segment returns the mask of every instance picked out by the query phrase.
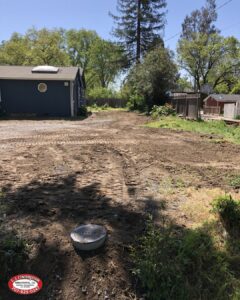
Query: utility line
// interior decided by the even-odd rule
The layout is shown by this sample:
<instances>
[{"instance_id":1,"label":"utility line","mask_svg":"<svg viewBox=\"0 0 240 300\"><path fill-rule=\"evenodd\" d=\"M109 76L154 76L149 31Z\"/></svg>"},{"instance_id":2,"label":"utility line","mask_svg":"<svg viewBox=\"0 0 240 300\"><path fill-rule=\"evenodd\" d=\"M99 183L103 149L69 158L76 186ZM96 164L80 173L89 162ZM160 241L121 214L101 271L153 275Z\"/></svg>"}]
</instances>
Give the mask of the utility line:
<instances>
[{"instance_id":1,"label":"utility line","mask_svg":"<svg viewBox=\"0 0 240 300\"><path fill-rule=\"evenodd\" d=\"M234 0L229 0L227 1L215 9L218 10L224 7L229 4L229 3L233 1Z\"/></svg>"},{"instance_id":2,"label":"utility line","mask_svg":"<svg viewBox=\"0 0 240 300\"><path fill-rule=\"evenodd\" d=\"M216 10L219 10L227 5L234 0L229 0L225 2L216 8ZM173 39L181 34L181 32L179 32L174 35L165 40L165 42L169 41ZM226 29L221 30L223 31Z\"/></svg>"}]
</instances>

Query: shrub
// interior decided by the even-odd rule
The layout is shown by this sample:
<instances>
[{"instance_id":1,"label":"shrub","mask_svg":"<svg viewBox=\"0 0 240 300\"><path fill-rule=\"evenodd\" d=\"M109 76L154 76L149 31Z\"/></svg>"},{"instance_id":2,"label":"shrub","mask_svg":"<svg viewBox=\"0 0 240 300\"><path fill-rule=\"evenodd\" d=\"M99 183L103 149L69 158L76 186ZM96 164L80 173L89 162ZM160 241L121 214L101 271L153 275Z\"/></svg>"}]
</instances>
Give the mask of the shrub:
<instances>
[{"instance_id":1,"label":"shrub","mask_svg":"<svg viewBox=\"0 0 240 300\"><path fill-rule=\"evenodd\" d=\"M109 88L98 87L92 88L94 89L89 90L87 94L90 99L96 99L100 98L104 99L113 98L118 98L119 96L117 92Z\"/></svg>"},{"instance_id":2,"label":"shrub","mask_svg":"<svg viewBox=\"0 0 240 300\"><path fill-rule=\"evenodd\" d=\"M231 234L235 235L239 235L240 225L240 202L235 200L230 196L232 195L224 195L226 196L221 196L215 199L214 200L212 204L213 209L212 210L213 212L218 214L220 218L220 219L227 231Z\"/></svg>"},{"instance_id":3,"label":"shrub","mask_svg":"<svg viewBox=\"0 0 240 300\"><path fill-rule=\"evenodd\" d=\"M180 231L171 226L164 227L159 229L149 222L145 234L138 243L132 250L132 257L135 265L134 274L138 276L146 294L148 299L155 300L178 299L176 300L195 299L229 299L239 291L239 281L237 283L230 270L228 262L224 254L216 249L207 228L204 227L199 229Z\"/></svg>"},{"instance_id":4,"label":"shrub","mask_svg":"<svg viewBox=\"0 0 240 300\"><path fill-rule=\"evenodd\" d=\"M137 94L134 94L129 97L129 100L127 104L127 108L132 111L137 110L142 111L146 111L147 109L147 108L144 97Z\"/></svg>"},{"instance_id":5,"label":"shrub","mask_svg":"<svg viewBox=\"0 0 240 300\"><path fill-rule=\"evenodd\" d=\"M151 114L152 118L156 119L162 116L167 116L172 115L172 116L176 115L176 113L172 106L170 104L166 104L163 106L156 106L158 105L153 106L152 111L151 109Z\"/></svg>"},{"instance_id":6,"label":"shrub","mask_svg":"<svg viewBox=\"0 0 240 300\"><path fill-rule=\"evenodd\" d=\"M85 105L81 105L78 109L78 114L76 115L86 117L88 114L87 107Z\"/></svg>"},{"instance_id":7,"label":"shrub","mask_svg":"<svg viewBox=\"0 0 240 300\"><path fill-rule=\"evenodd\" d=\"M164 104L163 100L166 96L167 92L171 90L176 87L176 83L178 75L177 67L174 61L173 52L166 48L162 47L158 47L148 52L139 64L135 64L130 70L126 79L126 83L128 86L131 94L135 94L144 96L145 104L150 112L153 105L157 105Z\"/></svg>"}]
</instances>

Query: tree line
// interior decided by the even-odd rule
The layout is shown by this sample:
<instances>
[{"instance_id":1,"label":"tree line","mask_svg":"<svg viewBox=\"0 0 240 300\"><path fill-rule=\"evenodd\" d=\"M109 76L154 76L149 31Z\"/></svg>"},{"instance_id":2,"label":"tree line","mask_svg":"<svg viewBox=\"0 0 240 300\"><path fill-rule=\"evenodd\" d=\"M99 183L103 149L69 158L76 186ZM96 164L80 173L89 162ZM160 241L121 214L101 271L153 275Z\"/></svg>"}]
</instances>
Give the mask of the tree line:
<instances>
[{"instance_id":1,"label":"tree line","mask_svg":"<svg viewBox=\"0 0 240 300\"><path fill-rule=\"evenodd\" d=\"M206 85L211 87L211 91L219 93L240 93L240 41L233 36L227 37L222 36L220 30L215 26L217 19L217 9L215 0L206 0L206 5L186 16L182 24L182 32L177 44L176 54L164 46L163 31L166 25L167 5L167 0L117 0L117 15L110 14L115 24L113 32L114 41L104 40L94 31L86 30L69 30L59 29L51 30L45 29L37 30L33 28L27 31L25 35L14 33L8 41L3 41L0 45L0 64L15 65L39 65L43 64L63 66L78 66L82 68L86 78L89 95L104 94L113 96L111 86L121 73L125 74L121 90L122 97L128 97L133 108L142 107L150 107L155 104L161 104L169 90L183 91L188 90L200 91ZM184 76L180 76L180 70L184 70Z\"/></svg>"}]
</instances>

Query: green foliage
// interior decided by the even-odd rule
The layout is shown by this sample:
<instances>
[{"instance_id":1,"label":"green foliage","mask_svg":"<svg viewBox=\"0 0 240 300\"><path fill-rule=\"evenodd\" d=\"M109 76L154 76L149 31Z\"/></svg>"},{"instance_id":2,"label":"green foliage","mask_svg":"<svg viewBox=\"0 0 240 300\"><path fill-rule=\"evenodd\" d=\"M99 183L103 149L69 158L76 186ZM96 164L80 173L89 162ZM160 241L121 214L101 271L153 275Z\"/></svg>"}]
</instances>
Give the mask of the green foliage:
<instances>
[{"instance_id":1,"label":"green foliage","mask_svg":"<svg viewBox=\"0 0 240 300\"><path fill-rule=\"evenodd\" d=\"M1 234L0 243L0 262L1 266L2 274L5 280L7 280L9 275L11 275L13 271L19 271L20 267L22 267L27 257L27 249L26 242L20 238L14 233L5 233L5 229L3 234ZM0 230L3 231L3 229Z\"/></svg>"},{"instance_id":2,"label":"green foliage","mask_svg":"<svg viewBox=\"0 0 240 300\"><path fill-rule=\"evenodd\" d=\"M86 106L85 105L81 105L78 109L78 115L77 113L78 116L87 117L88 115L88 111Z\"/></svg>"},{"instance_id":3,"label":"green foliage","mask_svg":"<svg viewBox=\"0 0 240 300\"><path fill-rule=\"evenodd\" d=\"M162 117L161 119L147 124L148 127L157 128L169 128L175 130L180 130L189 131L207 134L211 134L216 135L225 140L238 144L240 144L240 127L235 127L226 125L225 121L194 121L182 119L178 117L174 117L168 116L170 117Z\"/></svg>"},{"instance_id":4,"label":"green foliage","mask_svg":"<svg viewBox=\"0 0 240 300\"><path fill-rule=\"evenodd\" d=\"M125 109L123 108L114 108L107 105L109 104L105 103L104 105L100 106L99 107L96 103L88 107L88 110L92 112L108 111L122 111Z\"/></svg>"},{"instance_id":5,"label":"green foliage","mask_svg":"<svg viewBox=\"0 0 240 300\"><path fill-rule=\"evenodd\" d=\"M146 233L132 250L132 258L135 264L134 273L140 280L143 287L147 295L147 299L153 300L170 299L174 300L197 299L213 299L217 300L234 299L234 295L239 294L239 281L232 275L226 254L216 249L214 243L207 226L193 230L178 231L171 226L166 226L158 229L150 220L147 226Z\"/></svg>"},{"instance_id":6,"label":"green foliage","mask_svg":"<svg viewBox=\"0 0 240 300\"><path fill-rule=\"evenodd\" d=\"M236 61L238 54L239 44L237 40L233 38L224 38L216 34L209 35L200 33L195 35L194 40L181 39L178 46L179 62L182 68L184 68L195 80L199 90L203 84L210 83L216 90L225 92L228 87L230 79L229 78L234 75L235 70L234 65L240 65ZM198 66L196 69L196 61L199 61Z\"/></svg>"},{"instance_id":7,"label":"green foliage","mask_svg":"<svg viewBox=\"0 0 240 300\"><path fill-rule=\"evenodd\" d=\"M232 187L236 188L240 188L240 176L235 176L235 177L231 179L230 184Z\"/></svg>"},{"instance_id":8,"label":"green foliage","mask_svg":"<svg viewBox=\"0 0 240 300\"><path fill-rule=\"evenodd\" d=\"M238 81L234 86L231 92L233 94L240 94L240 81Z\"/></svg>"},{"instance_id":9,"label":"green foliage","mask_svg":"<svg viewBox=\"0 0 240 300\"><path fill-rule=\"evenodd\" d=\"M17 33L13 34L9 41L4 42L0 49L0 64L7 65L51 65L64 66L69 65L69 58L67 54L64 49L64 43L63 32L60 30L52 30L42 29L38 31L34 28L27 31L27 33L23 36Z\"/></svg>"},{"instance_id":10,"label":"green foliage","mask_svg":"<svg viewBox=\"0 0 240 300\"><path fill-rule=\"evenodd\" d=\"M123 55L121 48L117 45L115 43L98 38L94 42L89 50L89 69L87 79L89 85L94 87L95 86L100 86L103 88L108 88L109 84L114 82L114 80L121 70L122 66Z\"/></svg>"},{"instance_id":11,"label":"green foliage","mask_svg":"<svg viewBox=\"0 0 240 300\"><path fill-rule=\"evenodd\" d=\"M215 199L214 200L212 204L212 210L213 212L218 214L223 224L229 233L236 236L239 236L240 230L240 202L235 200L230 196L232 195L224 195L226 196L221 196Z\"/></svg>"},{"instance_id":12,"label":"green foliage","mask_svg":"<svg viewBox=\"0 0 240 300\"><path fill-rule=\"evenodd\" d=\"M64 38L62 30L49 30L45 28L38 31L34 29L27 31L26 37L29 41L31 49L30 54L30 65L44 65L63 66L67 66L70 64L69 57L65 51Z\"/></svg>"},{"instance_id":13,"label":"green foliage","mask_svg":"<svg viewBox=\"0 0 240 300\"><path fill-rule=\"evenodd\" d=\"M150 110L154 104L155 105L164 104L167 91L174 87L177 79L177 68L174 62L172 52L166 49L160 47L156 49L149 52L144 59L142 63L137 64L130 72L127 79L127 83L128 89L131 95L139 95L144 98L145 102L145 106Z\"/></svg>"},{"instance_id":14,"label":"green foliage","mask_svg":"<svg viewBox=\"0 0 240 300\"><path fill-rule=\"evenodd\" d=\"M71 30L67 31L62 29L49 30L45 28L38 30L33 28L27 31L25 35L14 33L10 39L0 44L0 64L5 65L33 65L78 66L82 68L86 79L87 88L91 89L97 87L107 88L115 79L121 70L125 57L120 46L112 42L100 38L95 31L91 31L83 29L79 30Z\"/></svg>"},{"instance_id":15,"label":"green foliage","mask_svg":"<svg viewBox=\"0 0 240 300\"><path fill-rule=\"evenodd\" d=\"M78 66L82 68L83 72L87 72L89 68L90 53L90 49L98 37L97 33L94 31L82 29L80 30L76 30L73 29L66 31L66 46L67 52L70 58L71 65L74 66Z\"/></svg>"},{"instance_id":16,"label":"green foliage","mask_svg":"<svg viewBox=\"0 0 240 300\"><path fill-rule=\"evenodd\" d=\"M104 99L119 98L119 94L115 91L109 88L105 88L98 86L89 90L87 94L88 98L93 99Z\"/></svg>"},{"instance_id":17,"label":"green foliage","mask_svg":"<svg viewBox=\"0 0 240 300\"><path fill-rule=\"evenodd\" d=\"M177 81L177 90L181 92L185 92L192 91L193 89L192 83L189 80L186 76L184 77L180 77Z\"/></svg>"},{"instance_id":18,"label":"green foliage","mask_svg":"<svg viewBox=\"0 0 240 300\"><path fill-rule=\"evenodd\" d=\"M163 116L168 116L172 115L172 116L176 115L176 113L172 106L170 104L166 104L163 106L156 106L156 105L152 107L151 113L150 113L153 119L156 119Z\"/></svg>"},{"instance_id":19,"label":"green foliage","mask_svg":"<svg viewBox=\"0 0 240 300\"><path fill-rule=\"evenodd\" d=\"M131 96L130 94L129 100L127 104L127 106L128 110L133 111L137 111L135 110L142 111L146 111L147 109L146 105L146 101L145 101L144 97L136 94L132 94Z\"/></svg>"},{"instance_id":20,"label":"green foliage","mask_svg":"<svg viewBox=\"0 0 240 300\"><path fill-rule=\"evenodd\" d=\"M177 50L179 63L182 68L188 72L190 76L192 76L196 83L198 89L200 90L202 85L209 83L216 89L220 84L222 88L224 83L228 84L230 79L232 82L232 77L236 76L235 70L239 69L240 64L239 59L239 41L233 37L225 38L217 34L211 34L211 35L200 33L195 33L194 39L186 39L182 38L179 42Z\"/></svg>"}]
</instances>

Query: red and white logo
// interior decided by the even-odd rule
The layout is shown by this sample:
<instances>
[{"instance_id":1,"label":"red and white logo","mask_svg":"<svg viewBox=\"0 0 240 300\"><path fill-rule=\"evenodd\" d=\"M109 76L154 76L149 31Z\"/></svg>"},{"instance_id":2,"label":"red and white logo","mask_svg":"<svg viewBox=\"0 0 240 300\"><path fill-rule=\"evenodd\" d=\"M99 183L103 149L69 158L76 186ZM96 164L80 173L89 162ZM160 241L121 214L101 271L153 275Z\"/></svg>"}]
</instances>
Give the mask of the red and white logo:
<instances>
[{"instance_id":1,"label":"red and white logo","mask_svg":"<svg viewBox=\"0 0 240 300\"><path fill-rule=\"evenodd\" d=\"M42 280L36 276L31 274L20 274L11 278L8 283L8 286L11 291L17 294L26 295L28 295L36 293L42 289L42 284L43 286Z\"/></svg>"}]
</instances>

